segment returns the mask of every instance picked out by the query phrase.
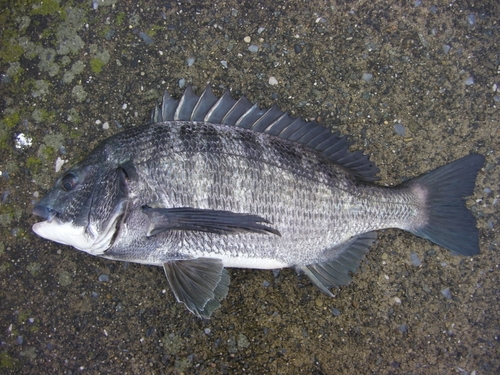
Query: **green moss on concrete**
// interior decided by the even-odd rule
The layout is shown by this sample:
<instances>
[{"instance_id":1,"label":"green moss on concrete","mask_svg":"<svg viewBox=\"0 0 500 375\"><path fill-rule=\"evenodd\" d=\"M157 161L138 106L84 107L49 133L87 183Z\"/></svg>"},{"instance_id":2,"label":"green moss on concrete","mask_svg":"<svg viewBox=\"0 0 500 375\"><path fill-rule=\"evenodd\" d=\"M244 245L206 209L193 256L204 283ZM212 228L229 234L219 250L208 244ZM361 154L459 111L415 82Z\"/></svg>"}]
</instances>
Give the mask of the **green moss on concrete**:
<instances>
[{"instance_id":1,"label":"green moss on concrete","mask_svg":"<svg viewBox=\"0 0 500 375\"><path fill-rule=\"evenodd\" d=\"M13 44L9 41L4 41L0 49L0 59L7 63L18 61L22 54L23 54L24 50L20 45L14 44Z\"/></svg>"},{"instance_id":2,"label":"green moss on concrete","mask_svg":"<svg viewBox=\"0 0 500 375\"><path fill-rule=\"evenodd\" d=\"M121 12L117 14L116 19L116 23L118 26L122 25L124 21L126 18L126 13L122 12Z\"/></svg>"},{"instance_id":3,"label":"green moss on concrete","mask_svg":"<svg viewBox=\"0 0 500 375\"><path fill-rule=\"evenodd\" d=\"M14 359L12 358L8 352L1 352L0 355L0 370L5 369L3 370L12 369L18 366L18 362Z\"/></svg>"},{"instance_id":4,"label":"green moss on concrete","mask_svg":"<svg viewBox=\"0 0 500 375\"><path fill-rule=\"evenodd\" d=\"M26 166L31 172L35 174L38 173L42 165L42 160L39 158L33 156L29 156L26 160Z\"/></svg>"},{"instance_id":5,"label":"green moss on concrete","mask_svg":"<svg viewBox=\"0 0 500 375\"><path fill-rule=\"evenodd\" d=\"M13 128L19 123L20 119L20 115L18 111L16 111L11 113L4 116L1 121L1 125L5 126L8 130Z\"/></svg>"},{"instance_id":6,"label":"green moss on concrete","mask_svg":"<svg viewBox=\"0 0 500 375\"><path fill-rule=\"evenodd\" d=\"M103 67L105 64L106 63L98 58L92 58L90 61L91 71L97 74L101 72Z\"/></svg>"},{"instance_id":7,"label":"green moss on concrete","mask_svg":"<svg viewBox=\"0 0 500 375\"><path fill-rule=\"evenodd\" d=\"M50 15L57 15L64 19L67 13L59 6L59 1L55 0L44 0L44 1L33 4L32 15L41 15L45 16Z\"/></svg>"}]
</instances>

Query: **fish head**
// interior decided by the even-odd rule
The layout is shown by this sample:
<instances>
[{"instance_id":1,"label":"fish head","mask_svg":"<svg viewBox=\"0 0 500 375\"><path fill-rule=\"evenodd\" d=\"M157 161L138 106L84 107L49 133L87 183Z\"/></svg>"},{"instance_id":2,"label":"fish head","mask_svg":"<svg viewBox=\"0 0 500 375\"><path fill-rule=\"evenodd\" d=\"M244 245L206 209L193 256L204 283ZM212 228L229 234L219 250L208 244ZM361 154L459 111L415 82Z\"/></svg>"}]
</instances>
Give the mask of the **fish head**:
<instances>
[{"instance_id":1,"label":"fish head","mask_svg":"<svg viewBox=\"0 0 500 375\"><path fill-rule=\"evenodd\" d=\"M35 233L43 238L63 244L70 245L82 251L95 255L101 255L111 246L126 212L128 199L127 181L128 177L125 169L119 165L102 159L94 158L94 161L88 160L78 164L66 171L55 183L49 191L34 207L33 214L46 220L34 224L32 228Z\"/></svg>"}]
</instances>

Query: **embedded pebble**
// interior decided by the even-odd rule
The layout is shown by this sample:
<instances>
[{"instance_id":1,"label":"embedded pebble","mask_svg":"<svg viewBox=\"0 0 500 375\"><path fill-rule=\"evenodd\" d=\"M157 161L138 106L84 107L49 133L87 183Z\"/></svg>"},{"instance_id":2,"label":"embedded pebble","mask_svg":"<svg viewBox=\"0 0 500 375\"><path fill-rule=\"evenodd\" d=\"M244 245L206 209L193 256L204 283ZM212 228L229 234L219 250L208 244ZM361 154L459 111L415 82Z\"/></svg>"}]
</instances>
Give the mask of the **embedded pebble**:
<instances>
[{"instance_id":1,"label":"embedded pebble","mask_svg":"<svg viewBox=\"0 0 500 375\"><path fill-rule=\"evenodd\" d=\"M413 252L410 253L410 258L412 265L417 267L421 265L421 261L417 254Z\"/></svg>"},{"instance_id":2,"label":"embedded pebble","mask_svg":"<svg viewBox=\"0 0 500 375\"><path fill-rule=\"evenodd\" d=\"M155 42L154 41L150 36L145 33L141 31L139 33L140 38L147 44L151 44Z\"/></svg>"},{"instance_id":3,"label":"embedded pebble","mask_svg":"<svg viewBox=\"0 0 500 375\"><path fill-rule=\"evenodd\" d=\"M262 284L264 288L265 287L266 288L270 286L270 283L266 280L264 280Z\"/></svg>"},{"instance_id":4,"label":"embedded pebble","mask_svg":"<svg viewBox=\"0 0 500 375\"><path fill-rule=\"evenodd\" d=\"M244 37L244 42L249 43L251 42L251 37L249 36Z\"/></svg>"},{"instance_id":5,"label":"embedded pebble","mask_svg":"<svg viewBox=\"0 0 500 375\"><path fill-rule=\"evenodd\" d=\"M362 81L363 80L367 82L370 81L373 77L373 75L369 73L364 73L362 77Z\"/></svg>"},{"instance_id":6,"label":"embedded pebble","mask_svg":"<svg viewBox=\"0 0 500 375\"><path fill-rule=\"evenodd\" d=\"M63 271L59 274L59 278L58 278L60 285L65 286L67 286L71 284L72 282L72 278L71 274L67 271Z\"/></svg>"},{"instance_id":7,"label":"embedded pebble","mask_svg":"<svg viewBox=\"0 0 500 375\"><path fill-rule=\"evenodd\" d=\"M250 343L248 339L244 334L240 333L239 333L237 337L237 346L241 348L246 348L250 346Z\"/></svg>"},{"instance_id":8,"label":"embedded pebble","mask_svg":"<svg viewBox=\"0 0 500 375\"><path fill-rule=\"evenodd\" d=\"M397 134L401 136L405 136L406 130L404 126L405 125L399 124L401 123L397 123L394 125L394 129Z\"/></svg>"},{"instance_id":9,"label":"embedded pebble","mask_svg":"<svg viewBox=\"0 0 500 375\"><path fill-rule=\"evenodd\" d=\"M25 147L30 147L32 144L32 138L30 137L25 136L23 133L21 133L17 135L15 139L15 148L20 149L27 148Z\"/></svg>"},{"instance_id":10,"label":"embedded pebble","mask_svg":"<svg viewBox=\"0 0 500 375\"><path fill-rule=\"evenodd\" d=\"M192 66L194 64L195 60L195 58L191 57L187 59L187 63L188 67Z\"/></svg>"},{"instance_id":11,"label":"embedded pebble","mask_svg":"<svg viewBox=\"0 0 500 375\"><path fill-rule=\"evenodd\" d=\"M64 160L59 157L57 157L55 164L55 171L56 173L60 171L65 162L65 160Z\"/></svg>"},{"instance_id":12,"label":"embedded pebble","mask_svg":"<svg viewBox=\"0 0 500 375\"><path fill-rule=\"evenodd\" d=\"M224 68L228 68L228 65L226 60L221 60L221 62L220 60L221 64Z\"/></svg>"},{"instance_id":13,"label":"embedded pebble","mask_svg":"<svg viewBox=\"0 0 500 375\"><path fill-rule=\"evenodd\" d=\"M337 316L338 316L342 313L341 312L340 310L336 308L332 308L332 315Z\"/></svg>"},{"instance_id":14,"label":"embedded pebble","mask_svg":"<svg viewBox=\"0 0 500 375\"><path fill-rule=\"evenodd\" d=\"M441 290L441 294L447 299L451 299L452 298L452 294L451 293L450 288L445 288Z\"/></svg>"},{"instance_id":15,"label":"embedded pebble","mask_svg":"<svg viewBox=\"0 0 500 375\"><path fill-rule=\"evenodd\" d=\"M446 44L445 44L441 47L443 48L443 52L446 54L448 54L449 50L450 51L451 48L452 47Z\"/></svg>"},{"instance_id":16,"label":"embedded pebble","mask_svg":"<svg viewBox=\"0 0 500 375\"><path fill-rule=\"evenodd\" d=\"M273 86L278 84L278 80L273 76L272 76L270 77L269 78L269 84Z\"/></svg>"},{"instance_id":17,"label":"embedded pebble","mask_svg":"<svg viewBox=\"0 0 500 375\"><path fill-rule=\"evenodd\" d=\"M474 84L474 79L473 77L469 77L464 81L465 85L470 85Z\"/></svg>"},{"instance_id":18,"label":"embedded pebble","mask_svg":"<svg viewBox=\"0 0 500 375\"><path fill-rule=\"evenodd\" d=\"M256 45L253 44L249 46L248 49L251 53L255 53L259 51L259 47Z\"/></svg>"},{"instance_id":19,"label":"embedded pebble","mask_svg":"<svg viewBox=\"0 0 500 375\"><path fill-rule=\"evenodd\" d=\"M105 274L101 274L98 279L99 279L100 282L108 282L109 280L109 276Z\"/></svg>"},{"instance_id":20,"label":"embedded pebble","mask_svg":"<svg viewBox=\"0 0 500 375\"><path fill-rule=\"evenodd\" d=\"M469 14L467 17L467 21L470 26L473 26L475 24L476 20L475 14Z\"/></svg>"}]
</instances>

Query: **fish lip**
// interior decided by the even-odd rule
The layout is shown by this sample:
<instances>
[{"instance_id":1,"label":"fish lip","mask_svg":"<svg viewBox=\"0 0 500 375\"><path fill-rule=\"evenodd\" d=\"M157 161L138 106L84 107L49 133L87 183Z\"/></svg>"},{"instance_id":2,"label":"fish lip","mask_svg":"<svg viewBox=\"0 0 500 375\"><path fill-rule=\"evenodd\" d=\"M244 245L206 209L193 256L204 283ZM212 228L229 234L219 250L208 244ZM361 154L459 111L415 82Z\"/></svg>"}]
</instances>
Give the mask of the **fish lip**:
<instances>
[{"instance_id":1,"label":"fish lip","mask_svg":"<svg viewBox=\"0 0 500 375\"><path fill-rule=\"evenodd\" d=\"M53 219L58 215L57 211L45 206L41 205L36 205L33 209L32 213L35 215L47 220L48 222L52 222Z\"/></svg>"}]
</instances>

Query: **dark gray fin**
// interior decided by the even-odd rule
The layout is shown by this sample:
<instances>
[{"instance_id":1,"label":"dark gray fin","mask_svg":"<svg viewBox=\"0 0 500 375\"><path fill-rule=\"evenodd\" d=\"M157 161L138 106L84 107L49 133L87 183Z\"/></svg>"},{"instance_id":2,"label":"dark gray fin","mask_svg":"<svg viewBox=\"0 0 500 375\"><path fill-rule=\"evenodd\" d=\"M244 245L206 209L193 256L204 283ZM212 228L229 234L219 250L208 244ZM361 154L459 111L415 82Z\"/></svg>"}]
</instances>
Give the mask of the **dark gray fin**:
<instances>
[{"instance_id":1,"label":"dark gray fin","mask_svg":"<svg viewBox=\"0 0 500 375\"><path fill-rule=\"evenodd\" d=\"M232 234L246 232L281 235L279 231L271 227L263 224L271 224L268 220L257 215L229 212L231 211L192 208L190 207L166 208L152 208L148 206L143 206L142 211L149 216L151 224L148 235L153 236L163 231L174 230L199 231L220 234Z\"/></svg>"},{"instance_id":2,"label":"dark gray fin","mask_svg":"<svg viewBox=\"0 0 500 375\"><path fill-rule=\"evenodd\" d=\"M352 238L349 242L334 249L337 254L334 258L326 262L319 263L295 267L297 271L305 273L316 286L324 293L332 297L333 295L328 288L334 287L338 287L349 284L351 280L351 274L356 272L359 266L361 261L377 237L375 232L368 232Z\"/></svg>"},{"instance_id":3,"label":"dark gray fin","mask_svg":"<svg viewBox=\"0 0 500 375\"><path fill-rule=\"evenodd\" d=\"M151 121L155 123L169 121L196 121L234 126L250 129L300 143L312 148L318 151L328 158L346 167L358 178L365 181L373 181L379 179L376 175L379 170L366 154L359 152L350 152L348 138L334 133L316 122L308 122L300 118L293 118L275 106L268 109L260 109L256 104L252 105L244 96L237 100L233 99L227 90L218 100L208 85L199 98L189 85L180 100L175 100L165 91L161 107L156 106L152 114Z\"/></svg>"},{"instance_id":4,"label":"dark gray fin","mask_svg":"<svg viewBox=\"0 0 500 375\"><path fill-rule=\"evenodd\" d=\"M426 174L404 183L403 186L421 186L427 195L426 203L427 219L424 226L410 231L416 235L420 236L448 249L453 253L466 256L471 256L479 253L479 245L478 232L474 215L467 209L463 197L473 195L477 174L484 164L484 156L477 154L471 154L449 164L436 169Z\"/></svg>"},{"instance_id":5,"label":"dark gray fin","mask_svg":"<svg viewBox=\"0 0 500 375\"><path fill-rule=\"evenodd\" d=\"M178 302L184 303L188 310L200 317L205 318L209 318L215 309L220 308L220 301L227 296L230 281L228 271L224 269L222 261L218 259L204 258L196 258L198 259L177 260L172 262L164 263L164 270L169 283Z\"/></svg>"}]
</instances>

